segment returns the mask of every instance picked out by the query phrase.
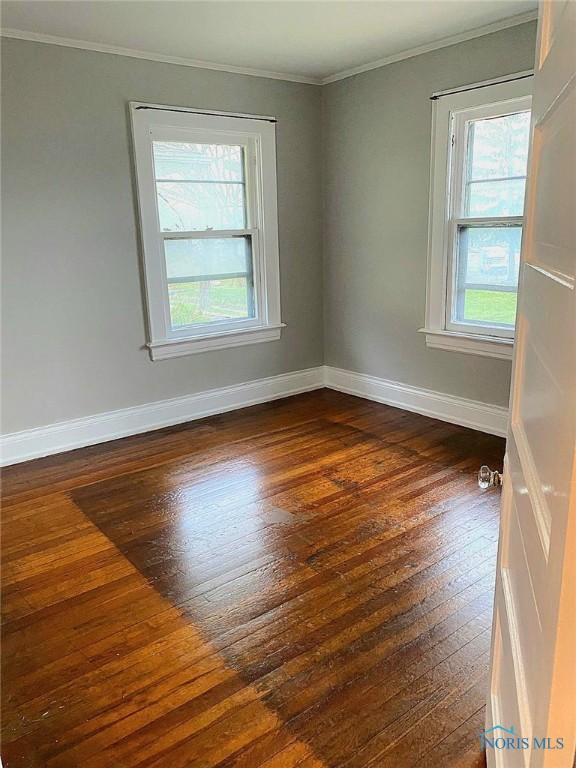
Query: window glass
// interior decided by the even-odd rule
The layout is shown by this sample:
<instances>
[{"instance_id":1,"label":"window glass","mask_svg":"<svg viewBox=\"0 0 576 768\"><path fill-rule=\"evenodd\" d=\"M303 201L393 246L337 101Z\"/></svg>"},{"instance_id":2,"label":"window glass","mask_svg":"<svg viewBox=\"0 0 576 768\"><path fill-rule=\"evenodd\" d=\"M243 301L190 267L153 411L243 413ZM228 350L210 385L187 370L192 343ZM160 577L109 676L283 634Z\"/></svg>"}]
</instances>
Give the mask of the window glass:
<instances>
[{"instance_id":1,"label":"window glass","mask_svg":"<svg viewBox=\"0 0 576 768\"><path fill-rule=\"evenodd\" d=\"M513 327L515 320L518 277L522 228L518 226L501 226L499 227L460 227L458 237L458 259L454 314L457 321L467 323L497 325Z\"/></svg>"},{"instance_id":2,"label":"window glass","mask_svg":"<svg viewBox=\"0 0 576 768\"><path fill-rule=\"evenodd\" d=\"M177 231L242 229L247 226L246 213L243 147L234 145L204 144L153 141L155 178L158 209L161 231Z\"/></svg>"},{"instance_id":3,"label":"window glass","mask_svg":"<svg viewBox=\"0 0 576 768\"><path fill-rule=\"evenodd\" d=\"M235 319L247 319L255 316L254 288L252 274L251 237L245 237L165 240L165 249L171 324L173 328L189 325Z\"/></svg>"},{"instance_id":4,"label":"window glass","mask_svg":"<svg viewBox=\"0 0 576 768\"><path fill-rule=\"evenodd\" d=\"M163 232L225 230L246 229L246 209L243 147L235 145L164 142L153 142L155 179L160 227ZM251 236L164 239L170 322L172 329L227 320L249 319L255 316L254 288L252 274Z\"/></svg>"},{"instance_id":5,"label":"window glass","mask_svg":"<svg viewBox=\"0 0 576 768\"><path fill-rule=\"evenodd\" d=\"M523 217L529 139L530 111L522 111L507 115L466 121L464 131L466 146L463 173L463 219L490 218L490 226L472 222L468 225L458 224L456 230L454 281L451 311L451 323L483 326L490 328L514 329L515 321L522 229L521 223L511 217Z\"/></svg>"},{"instance_id":6,"label":"window glass","mask_svg":"<svg viewBox=\"0 0 576 768\"><path fill-rule=\"evenodd\" d=\"M467 165L465 175L464 215L474 217L521 216L523 211L529 137L530 112L526 111L504 116L468 122Z\"/></svg>"}]
</instances>

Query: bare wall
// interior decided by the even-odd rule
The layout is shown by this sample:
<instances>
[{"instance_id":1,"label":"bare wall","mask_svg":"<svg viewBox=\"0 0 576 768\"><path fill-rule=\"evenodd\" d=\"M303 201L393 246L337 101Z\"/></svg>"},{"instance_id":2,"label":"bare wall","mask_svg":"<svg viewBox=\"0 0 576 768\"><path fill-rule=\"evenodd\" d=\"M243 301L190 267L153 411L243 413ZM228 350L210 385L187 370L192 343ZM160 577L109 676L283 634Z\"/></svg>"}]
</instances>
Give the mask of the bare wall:
<instances>
[{"instance_id":1,"label":"bare wall","mask_svg":"<svg viewBox=\"0 0 576 768\"><path fill-rule=\"evenodd\" d=\"M424 54L323 87L325 364L498 405L508 404L511 365L506 361L426 348L424 336L416 331L424 325L425 313L431 118L430 95L436 91L533 68L536 28L533 22Z\"/></svg>"},{"instance_id":2,"label":"bare wall","mask_svg":"<svg viewBox=\"0 0 576 768\"><path fill-rule=\"evenodd\" d=\"M321 146L321 107L319 87L173 65L30 42L2 39L3 298L3 432L11 432L315 366L323 361L322 315ZM279 341L151 363L144 345L146 341L127 103L135 100L277 116L278 199L283 322L287 324Z\"/></svg>"},{"instance_id":3,"label":"bare wall","mask_svg":"<svg viewBox=\"0 0 576 768\"><path fill-rule=\"evenodd\" d=\"M17 40L2 39L3 307L3 432L11 432L315 366L327 364L500 405L507 403L511 364L504 361L427 349L419 329L424 323L431 109L429 95L434 91L532 67L535 44L535 24L527 24L419 56L326 86L320 87L172 65ZM278 182L282 306L286 327L280 341L151 363L144 345L146 340L127 104L130 99L278 116ZM322 269L322 217L324 221L324 273Z\"/></svg>"}]
</instances>

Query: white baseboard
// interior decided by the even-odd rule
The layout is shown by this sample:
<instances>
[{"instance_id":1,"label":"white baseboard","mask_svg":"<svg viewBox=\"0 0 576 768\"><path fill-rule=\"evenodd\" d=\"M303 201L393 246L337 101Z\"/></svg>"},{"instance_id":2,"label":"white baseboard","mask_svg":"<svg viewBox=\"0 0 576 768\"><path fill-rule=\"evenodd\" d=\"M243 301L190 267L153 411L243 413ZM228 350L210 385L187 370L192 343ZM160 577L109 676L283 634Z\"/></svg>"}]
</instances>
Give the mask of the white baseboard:
<instances>
[{"instance_id":1,"label":"white baseboard","mask_svg":"<svg viewBox=\"0 0 576 768\"><path fill-rule=\"evenodd\" d=\"M324 366L324 383L326 387L452 423L500 436L507 436L508 409L506 408L433 391L363 374L336 368Z\"/></svg>"},{"instance_id":2,"label":"white baseboard","mask_svg":"<svg viewBox=\"0 0 576 768\"><path fill-rule=\"evenodd\" d=\"M104 413L4 435L0 440L2 465L8 465L107 441L257 404L316 389L323 387L323 367L318 367L257 380L246 383Z\"/></svg>"},{"instance_id":3,"label":"white baseboard","mask_svg":"<svg viewBox=\"0 0 576 768\"><path fill-rule=\"evenodd\" d=\"M5 435L0 438L1 464L8 465L149 431L325 387L344 392L442 420L501 436L506 436L508 411L504 408L328 366L324 366L275 376L232 386L76 419Z\"/></svg>"}]
</instances>

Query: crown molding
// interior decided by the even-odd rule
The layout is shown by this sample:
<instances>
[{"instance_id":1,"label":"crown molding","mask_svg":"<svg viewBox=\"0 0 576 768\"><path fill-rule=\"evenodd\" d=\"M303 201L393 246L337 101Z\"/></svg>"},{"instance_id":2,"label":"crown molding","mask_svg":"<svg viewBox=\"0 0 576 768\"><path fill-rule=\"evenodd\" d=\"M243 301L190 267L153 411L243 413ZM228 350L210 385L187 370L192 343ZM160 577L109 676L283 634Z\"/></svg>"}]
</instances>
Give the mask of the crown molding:
<instances>
[{"instance_id":1,"label":"crown molding","mask_svg":"<svg viewBox=\"0 0 576 768\"><path fill-rule=\"evenodd\" d=\"M322 85L322 79L288 73L284 73L254 68L239 67L183 57L169 56L148 51L122 47L51 35L3 27L0 31L0 36L15 39L86 50L123 56L169 64L231 73L313 85Z\"/></svg>"},{"instance_id":2,"label":"crown molding","mask_svg":"<svg viewBox=\"0 0 576 768\"><path fill-rule=\"evenodd\" d=\"M472 39L515 26L536 20L539 13L535 10L507 18L500 21L479 27L472 30L443 38L435 42L405 50L393 55L376 60L372 62L342 71L321 79L322 86L338 81L397 62Z\"/></svg>"},{"instance_id":3,"label":"crown molding","mask_svg":"<svg viewBox=\"0 0 576 768\"><path fill-rule=\"evenodd\" d=\"M536 11L531 11L464 32L443 38L435 42L416 47L352 68L341 71L323 78L318 78L253 68L239 67L183 57L168 56L152 52L39 33L9 28L0 29L0 36L9 38L105 53L176 65L279 80L314 85L325 85L413 57L488 34L536 20L538 15Z\"/></svg>"}]
</instances>

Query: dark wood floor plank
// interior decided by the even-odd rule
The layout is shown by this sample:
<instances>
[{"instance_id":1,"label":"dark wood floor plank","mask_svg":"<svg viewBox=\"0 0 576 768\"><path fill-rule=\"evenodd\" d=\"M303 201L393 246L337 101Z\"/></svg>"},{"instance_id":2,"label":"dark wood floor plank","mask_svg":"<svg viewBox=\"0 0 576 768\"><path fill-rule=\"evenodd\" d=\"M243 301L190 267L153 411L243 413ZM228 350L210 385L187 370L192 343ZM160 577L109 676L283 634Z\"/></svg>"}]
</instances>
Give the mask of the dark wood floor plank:
<instances>
[{"instance_id":1,"label":"dark wood floor plank","mask_svg":"<svg viewBox=\"0 0 576 768\"><path fill-rule=\"evenodd\" d=\"M423 765L482 766L478 740L485 696L499 509L498 492L480 493L473 474L480 463L502 464L503 440L335 392L319 391L6 469L3 487L3 759L5 768L109 768L204 767L209 768L352 768Z\"/></svg>"}]
</instances>

